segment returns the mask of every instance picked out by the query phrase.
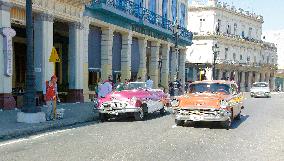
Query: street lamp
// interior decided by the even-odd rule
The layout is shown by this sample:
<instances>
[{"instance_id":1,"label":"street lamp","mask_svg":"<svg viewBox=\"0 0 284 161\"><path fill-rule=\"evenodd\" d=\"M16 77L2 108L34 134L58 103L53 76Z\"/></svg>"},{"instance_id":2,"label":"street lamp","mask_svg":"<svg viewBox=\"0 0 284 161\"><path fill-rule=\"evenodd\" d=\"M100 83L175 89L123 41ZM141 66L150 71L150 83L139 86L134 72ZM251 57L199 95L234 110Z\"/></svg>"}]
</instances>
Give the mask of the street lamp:
<instances>
[{"instance_id":1,"label":"street lamp","mask_svg":"<svg viewBox=\"0 0 284 161\"><path fill-rule=\"evenodd\" d=\"M216 44L212 46L213 56L213 81L216 77L216 69L215 71L216 66L216 62L217 56L219 52L219 46L218 48L217 44Z\"/></svg>"},{"instance_id":2,"label":"street lamp","mask_svg":"<svg viewBox=\"0 0 284 161\"><path fill-rule=\"evenodd\" d=\"M26 83L25 87L26 87L24 98L24 105L22 109L22 112L29 113L34 113L38 112L36 108L35 95L36 97L35 83L34 64L33 42L33 26L32 7L32 0L26 0L26 25L27 45L27 58L26 69L27 67L26 76Z\"/></svg>"}]
</instances>

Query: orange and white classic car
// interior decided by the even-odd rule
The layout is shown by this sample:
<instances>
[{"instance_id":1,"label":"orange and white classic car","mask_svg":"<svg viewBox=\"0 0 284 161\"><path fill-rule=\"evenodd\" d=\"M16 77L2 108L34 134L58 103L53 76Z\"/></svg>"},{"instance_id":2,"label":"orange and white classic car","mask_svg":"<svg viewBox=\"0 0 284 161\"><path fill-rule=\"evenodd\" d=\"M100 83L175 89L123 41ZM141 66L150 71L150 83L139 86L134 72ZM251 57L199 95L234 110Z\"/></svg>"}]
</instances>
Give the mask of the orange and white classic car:
<instances>
[{"instance_id":1,"label":"orange and white classic car","mask_svg":"<svg viewBox=\"0 0 284 161\"><path fill-rule=\"evenodd\" d=\"M238 87L236 83L232 81L215 80L213 81L205 80L207 81L201 81L193 82L189 87L188 93L176 98L171 101L175 116L175 121L178 126L182 126L186 122L208 121L211 122L220 122L223 128L229 129L233 120L241 118L241 111L244 107L242 102L243 98L242 94L238 91Z\"/></svg>"}]
</instances>

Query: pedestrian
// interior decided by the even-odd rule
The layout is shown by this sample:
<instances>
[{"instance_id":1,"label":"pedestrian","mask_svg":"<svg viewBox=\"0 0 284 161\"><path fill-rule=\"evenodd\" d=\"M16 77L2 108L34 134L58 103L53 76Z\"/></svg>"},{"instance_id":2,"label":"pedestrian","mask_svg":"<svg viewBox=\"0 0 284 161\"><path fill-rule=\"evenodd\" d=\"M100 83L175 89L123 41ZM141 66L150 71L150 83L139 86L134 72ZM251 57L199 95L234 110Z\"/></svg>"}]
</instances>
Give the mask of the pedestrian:
<instances>
[{"instance_id":1,"label":"pedestrian","mask_svg":"<svg viewBox=\"0 0 284 161\"><path fill-rule=\"evenodd\" d=\"M169 92L170 96L174 96L174 84L171 82L169 82Z\"/></svg>"},{"instance_id":2,"label":"pedestrian","mask_svg":"<svg viewBox=\"0 0 284 161\"><path fill-rule=\"evenodd\" d=\"M152 89L153 85L153 80L150 79L150 75L149 77L148 75L146 83L146 88L151 89Z\"/></svg>"},{"instance_id":3,"label":"pedestrian","mask_svg":"<svg viewBox=\"0 0 284 161\"><path fill-rule=\"evenodd\" d=\"M107 94L108 94L112 92L112 87L111 83L107 80L105 82L104 80L104 84L103 82L99 87L98 97L101 98L105 98Z\"/></svg>"},{"instance_id":4,"label":"pedestrian","mask_svg":"<svg viewBox=\"0 0 284 161\"><path fill-rule=\"evenodd\" d=\"M59 102L59 99L57 89L57 79L56 75L53 75L51 78L51 80L47 81L43 84L43 89L44 101L45 101L47 106L46 119L48 121L56 119L54 117L54 107L56 104L56 98Z\"/></svg>"}]
</instances>

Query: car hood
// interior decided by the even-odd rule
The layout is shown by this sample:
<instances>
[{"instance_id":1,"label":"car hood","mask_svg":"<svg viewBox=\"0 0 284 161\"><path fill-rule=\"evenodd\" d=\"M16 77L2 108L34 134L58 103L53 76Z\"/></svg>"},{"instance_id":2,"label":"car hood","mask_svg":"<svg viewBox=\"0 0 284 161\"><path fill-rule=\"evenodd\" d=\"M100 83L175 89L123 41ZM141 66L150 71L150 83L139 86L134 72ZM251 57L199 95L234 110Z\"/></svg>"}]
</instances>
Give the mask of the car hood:
<instances>
[{"instance_id":1,"label":"car hood","mask_svg":"<svg viewBox=\"0 0 284 161\"><path fill-rule=\"evenodd\" d=\"M250 91L253 92L270 92L270 91L269 87L252 87Z\"/></svg>"},{"instance_id":2,"label":"car hood","mask_svg":"<svg viewBox=\"0 0 284 161\"><path fill-rule=\"evenodd\" d=\"M220 94L204 93L201 93L197 94L187 94L178 98L179 102L179 107L182 108L220 108L220 101L224 100L228 100L230 97L230 95Z\"/></svg>"}]
</instances>

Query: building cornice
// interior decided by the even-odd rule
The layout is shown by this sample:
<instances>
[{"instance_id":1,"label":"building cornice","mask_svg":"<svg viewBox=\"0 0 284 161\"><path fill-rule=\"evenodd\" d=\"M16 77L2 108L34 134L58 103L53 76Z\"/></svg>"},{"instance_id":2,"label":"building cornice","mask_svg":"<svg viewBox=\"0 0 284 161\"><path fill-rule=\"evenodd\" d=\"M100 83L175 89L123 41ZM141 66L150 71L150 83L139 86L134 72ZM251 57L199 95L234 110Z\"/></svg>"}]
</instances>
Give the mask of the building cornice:
<instances>
[{"instance_id":1,"label":"building cornice","mask_svg":"<svg viewBox=\"0 0 284 161\"><path fill-rule=\"evenodd\" d=\"M225 12L248 19L261 23L264 23L263 16L254 14L249 12L250 11L245 11L242 9L237 10L233 7L230 8L230 6L224 6L216 4L218 5L214 6L208 6L204 5L198 6L190 6L189 8L189 12L193 12L208 11L221 11Z\"/></svg>"},{"instance_id":2,"label":"building cornice","mask_svg":"<svg viewBox=\"0 0 284 161\"><path fill-rule=\"evenodd\" d=\"M245 46L252 46L269 50L274 51L272 52L277 52L277 48L276 48L275 44L262 41L263 40L247 39L241 38L240 36L234 35L222 34L210 33L206 33L208 34L198 35L194 35L193 37L193 41L196 40L213 40L236 43L237 44L241 44Z\"/></svg>"}]
</instances>

